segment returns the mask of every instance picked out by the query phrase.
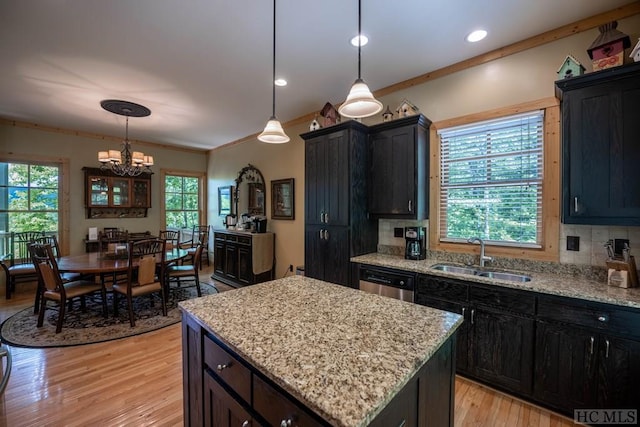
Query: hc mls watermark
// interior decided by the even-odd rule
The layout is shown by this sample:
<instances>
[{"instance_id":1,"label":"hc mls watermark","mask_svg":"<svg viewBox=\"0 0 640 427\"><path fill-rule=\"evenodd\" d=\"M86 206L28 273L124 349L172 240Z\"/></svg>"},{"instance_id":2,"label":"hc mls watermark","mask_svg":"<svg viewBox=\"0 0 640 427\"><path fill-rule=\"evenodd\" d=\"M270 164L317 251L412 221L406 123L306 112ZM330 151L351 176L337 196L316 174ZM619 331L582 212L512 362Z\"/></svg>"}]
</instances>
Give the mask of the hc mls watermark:
<instances>
[{"instance_id":1,"label":"hc mls watermark","mask_svg":"<svg viewBox=\"0 0 640 427\"><path fill-rule=\"evenodd\" d=\"M638 425L638 418L637 409L574 409L574 422L596 425L600 424L615 425Z\"/></svg>"}]
</instances>

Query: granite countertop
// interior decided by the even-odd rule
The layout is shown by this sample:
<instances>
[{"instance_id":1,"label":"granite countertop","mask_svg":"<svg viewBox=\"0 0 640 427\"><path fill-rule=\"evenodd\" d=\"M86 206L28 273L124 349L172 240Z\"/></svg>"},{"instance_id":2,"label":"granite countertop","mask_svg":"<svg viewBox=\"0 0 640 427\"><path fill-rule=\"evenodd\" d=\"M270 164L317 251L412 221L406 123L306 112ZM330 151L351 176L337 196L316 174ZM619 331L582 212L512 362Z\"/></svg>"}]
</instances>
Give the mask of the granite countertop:
<instances>
[{"instance_id":1,"label":"granite countertop","mask_svg":"<svg viewBox=\"0 0 640 427\"><path fill-rule=\"evenodd\" d=\"M621 288L609 286L603 282L566 274L555 274L551 272L533 272L522 270L509 269L509 270L525 274L531 277L531 282L516 282L463 274L450 273L432 269L433 265L442 263L455 265L457 264L437 259L429 259L417 261L413 260L407 260L400 256L375 253L350 258L352 262L374 265L420 273L427 273L431 275L461 279L468 281L532 291L559 296L563 296L636 308L640 308L640 288ZM502 269L489 267L484 269L500 271Z\"/></svg>"},{"instance_id":2,"label":"granite countertop","mask_svg":"<svg viewBox=\"0 0 640 427\"><path fill-rule=\"evenodd\" d=\"M180 308L194 317L248 362L334 426L363 426L369 423L430 358L462 322L462 316L301 276L290 276L285 278L191 300L180 302Z\"/></svg>"}]
</instances>

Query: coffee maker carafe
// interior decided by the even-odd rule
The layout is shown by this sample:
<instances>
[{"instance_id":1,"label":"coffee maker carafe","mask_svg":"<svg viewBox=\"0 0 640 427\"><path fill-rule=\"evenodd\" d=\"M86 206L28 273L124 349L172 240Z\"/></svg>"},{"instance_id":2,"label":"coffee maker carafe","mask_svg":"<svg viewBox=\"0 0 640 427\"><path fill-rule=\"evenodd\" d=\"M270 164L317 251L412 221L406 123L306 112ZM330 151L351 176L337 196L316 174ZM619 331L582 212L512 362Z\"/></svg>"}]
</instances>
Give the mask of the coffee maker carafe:
<instances>
[{"instance_id":1,"label":"coffee maker carafe","mask_svg":"<svg viewBox=\"0 0 640 427\"><path fill-rule=\"evenodd\" d=\"M416 260L424 260L426 257L426 227L405 227L405 238L406 242L405 253L405 259Z\"/></svg>"}]
</instances>

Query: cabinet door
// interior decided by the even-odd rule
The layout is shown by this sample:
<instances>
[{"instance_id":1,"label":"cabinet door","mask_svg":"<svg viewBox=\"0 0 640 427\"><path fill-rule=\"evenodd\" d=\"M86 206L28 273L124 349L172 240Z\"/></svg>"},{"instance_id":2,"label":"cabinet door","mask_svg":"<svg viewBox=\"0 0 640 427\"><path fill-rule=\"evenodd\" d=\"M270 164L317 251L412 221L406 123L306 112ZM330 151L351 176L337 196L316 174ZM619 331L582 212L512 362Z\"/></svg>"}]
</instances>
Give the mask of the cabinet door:
<instances>
[{"instance_id":1,"label":"cabinet door","mask_svg":"<svg viewBox=\"0 0 640 427\"><path fill-rule=\"evenodd\" d=\"M640 225L640 148L637 143L640 132L640 121L636 120L640 112L640 77L630 77L565 92L563 100L563 166L564 170L563 207L563 219L565 223L632 225Z\"/></svg>"},{"instance_id":2,"label":"cabinet door","mask_svg":"<svg viewBox=\"0 0 640 427\"><path fill-rule=\"evenodd\" d=\"M238 275L238 247L234 243L226 242L225 249L225 269L224 267L225 276L235 280Z\"/></svg>"},{"instance_id":3,"label":"cabinet door","mask_svg":"<svg viewBox=\"0 0 640 427\"><path fill-rule=\"evenodd\" d=\"M251 415L230 395L208 374L204 373L204 421L203 425L209 427L248 427L253 425Z\"/></svg>"},{"instance_id":4,"label":"cabinet door","mask_svg":"<svg viewBox=\"0 0 640 427\"><path fill-rule=\"evenodd\" d=\"M416 298L416 303L427 306L446 311L461 314L464 319L463 324L457 329L456 348L456 372L468 373L469 371L469 333L469 325L470 327L469 316L470 312L465 304L438 299L429 297L422 293L417 293Z\"/></svg>"},{"instance_id":5,"label":"cabinet door","mask_svg":"<svg viewBox=\"0 0 640 427\"><path fill-rule=\"evenodd\" d=\"M322 280L329 282L346 286L350 286L350 267L351 265L349 257L349 231L348 227L325 227L324 240L325 249L324 256L324 277Z\"/></svg>"},{"instance_id":6,"label":"cabinet door","mask_svg":"<svg viewBox=\"0 0 640 427\"><path fill-rule=\"evenodd\" d=\"M133 179L133 198L132 207L151 207L150 198L150 180Z\"/></svg>"},{"instance_id":7,"label":"cabinet door","mask_svg":"<svg viewBox=\"0 0 640 427\"><path fill-rule=\"evenodd\" d=\"M345 130L329 134L325 143L327 160L326 181L324 188L325 198L325 224L338 225L349 225L349 195L351 190L349 179L349 155L351 142L349 140L352 132Z\"/></svg>"},{"instance_id":8,"label":"cabinet door","mask_svg":"<svg viewBox=\"0 0 640 427\"><path fill-rule=\"evenodd\" d=\"M126 207L130 206L130 182L131 182L129 178L111 178L111 205L115 207Z\"/></svg>"},{"instance_id":9,"label":"cabinet door","mask_svg":"<svg viewBox=\"0 0 640 427\"><path fill-rule=\"evenodd\" d=\"M598 390L598 407L612 409L637 408L640 404L640 398L638 394L638 383L640 379L640 342L608 336L601 336L599 343Z\"/></svg>"},{"instance_id":10,"label":"cabinet door","mask_svg":"<svg viewBox=\"0 0 640 427\"><path fill-rule=\"evenodd\" d=\"M557 408L594 408L595 400L597 336L585 330L579 329L574 326L568 326L538 321L536 332L536 351L534 375L535 376L534 395L537 399Z\"/></svg>"},{"instance_id":11,"label":"cabinet door","mask_svg":"<svg viewBox=\"0 0 640 427\"><path fill-rule=\"evenodd\" d=\"M109 181L107 177L90 176L88 179L88 200L87 205L90 207L94 207L109 206Z\"/></svg>"},{"instance_id":12,"label":"cabinet door","mask_svg":"<svg viewBox=\"0 0 640 427\"><path fill-rule=\"evenodd\" d=\"M371 161L370 166L369 213L379 215L415 215L416 202L415 147L415 126L406 126L401 128L388 130L372 135L370 139Z\"/></svg>"},{"instance_id":13,"label":"cabinet door","mask_svg":"<svg viewBox=\"0 0 640 427\"><path fill-rule=\"evenodd\" d=\"M321 234L323 231L323 226L305 225L305 276L321 280L324 278L324 249L325 247L323 238Z\"/></svg>"},{"instance_id":14,"label":"cabinet door","mask_svg":"<svg viewBox=\"0 0 640 427\"><path fill-rule=\"evenodd\" d=\"M305 142L305 223L310 224L322 224L324 219L324 215L325 204L324 200L325 194L325 178L327 166L326 163L326 146L324 137L316 137Z\"/></svg>"},{"instance_id":15,"label":"cabinet door","mask_svg":"<svg viewBox=\"0 0 640 427\"><path fill-rule=\"evenodd\" d=\"M534 320L496 312L477 307L471 307L470 320L472 329L470 343L472 358L472 372L479 378L487 380L494 384L505 387L511 390L529 394L532 386L533 349L534 329Z\"/></svg>"},{"instance_id":16,"label":"cabinet door","mask_svg":"<svg viewBox=\"0 0 640 427\"><path fill-rule=\"evenodd\" d=\"M252 256L251 246L238 246L238 281L239 281L245 284L253 284Z\"/></svg>"},{"instance_id":17,"label":"cabinet door","mask_svg":"<svg viewBox=\"0 0 640 427\"><path fill-rule=\"evenodd\" d=\"M220 275L224 275L226 260L225 262L226 248L225 243L223 239L219 239L215 238L214 241L214 270L216 274Z\"/></svg>"}]
</instances>

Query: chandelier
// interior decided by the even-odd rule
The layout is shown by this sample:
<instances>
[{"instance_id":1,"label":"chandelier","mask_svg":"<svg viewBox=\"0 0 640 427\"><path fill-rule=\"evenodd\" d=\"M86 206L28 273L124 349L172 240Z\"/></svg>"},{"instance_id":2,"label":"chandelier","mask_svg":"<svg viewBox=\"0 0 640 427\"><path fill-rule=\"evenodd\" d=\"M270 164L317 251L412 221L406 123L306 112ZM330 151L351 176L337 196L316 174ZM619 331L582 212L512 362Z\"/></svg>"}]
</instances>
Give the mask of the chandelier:
<instances>
[{"instance_id":1,"label":"chandelier","mask_svg":"<svg viewBox=\"0 0 640 427\"><path fill-rule=\"evenodd\" d=\"M154 165L153 157L137 151L131 151L131 145L128 139L128 129L129 117L145 117L150 115L151 111L147 108L141 105L126 101L109 99L100 102L101 107L106 110L115 114L126 116L126 121L125 138L122 144L122 149L118 150L98 151L98 158L102 170L110 170L115 174L121 176L137 176L143 173L151 173L150 166Z\"/></svg>"}]
</instances>

